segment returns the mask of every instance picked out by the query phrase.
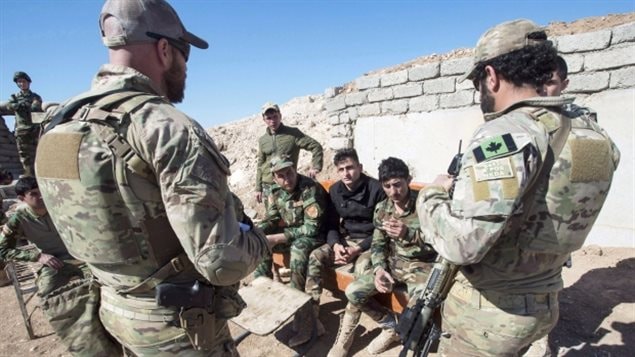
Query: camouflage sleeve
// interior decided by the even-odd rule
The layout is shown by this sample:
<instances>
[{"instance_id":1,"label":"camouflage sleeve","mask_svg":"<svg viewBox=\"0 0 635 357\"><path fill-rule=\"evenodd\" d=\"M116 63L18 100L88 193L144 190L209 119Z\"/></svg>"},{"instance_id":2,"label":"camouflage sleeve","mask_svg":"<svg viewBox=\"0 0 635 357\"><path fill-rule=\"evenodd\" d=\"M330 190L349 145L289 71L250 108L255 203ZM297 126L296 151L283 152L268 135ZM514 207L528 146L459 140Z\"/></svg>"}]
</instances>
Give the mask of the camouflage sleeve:
<instances>
[{"instance_id":1,"label":"camouflage sleeve","mask_svg":"<svg viewBox=\"0 0 635 357\"><path fill-rule=\"evenodd\" d=\"M0 235L0 260L34 261L37 261L40 253L32 250L28 251L16 249L16 244L18 239L24 237L23 232L17 211L16 214L13 214L2 228Z\"/></svg>"},{"instance_id":2,"label":"camouflage sleeve","mask_svg":"<svg viewBox=\"0 0 635 357\"><path fill-rule=\"evenodd\" d=\"M297 139L297 146L302 149L312 152L312 167L317 170L321 172L323 165L323 149L320 143L311 137L303 133L301 137Z\"/></svg>"},{"instance_id":3,"label":"camouflage sleeve","mask_svg":"<svg viewBox=\"0 0 635 357\"><path fill-rule=\"evenodd\" d=\"M322 218L325 212L325 201L321 194L317 192L317 188L314 186L306 188L302 194L303 202L302 210L303 218L301 225L293 227L288 227L284 229L284 234L288 242L290 243L297 238L302 237L316 237L318 234L320 229Z\"/></svg>"},{"instance_id":4,"label":"camouflage sleeve","mask_svg":"<svg viewBox=\"0 0 635 357\"><path fill-rule=\"evenodd\" d=\"M206 132L195 122L171 106L163 104L147 104L138 114L147 120L134 140L154 169L161 191L162 198L169 221L185 251L197 270L214 285L224 286L234 284L253 271L263 256L268 250L266 239L260 230L255 229L245 232L240 231L235 212L233 199L227 184L227 178L229 174L228 164ZM134 137L136 133L129 131L129 137Z\"/></svg>"},{"instance_id":5,"label":"camouflage sleeve","mask_svg":"<svg viewBox=\"0 0 635 357\"><path fill-rule=\"evenodd\" d=\"M15 94L11 94L11 95L6 105L8 110L15 111L17 108L19 100L17 96Z\"/></svg>"},{"instance_id":6,"label":"camouflage sleeve","mask_svg":"<svg viewBox=\"0 0 635 357\"><path fill-rule=\"evenodd\" d=\"M265 155L262 149L259 140L258 158L257 162L256 183L256 192L261 192L263 191L262 186L262 166L265 162Z\"/></svg>"},{"instance_id":7,"label":"camouflage sleeve","mask_svg":"<svg viewBox=\"0 0 635 357\"><path fill-rule=\"evenodd\" d=\"M42 104L43 102L41 96L35 93L33 93L33 98L31 104L31 111L37 112L41 112L42 110Z\"/></svg>"},{"instance_id":8,"label":"camouflage sleeve","mask_svg":"<svg viewBox=\"0 0 635 357\"><path fill-rule=\"evenodd\" d=\"M490 146L492 142L499 143L500 136L490 136L486 133L476 134L463 159L461 172L456 179L454 195L451 200L446 191L439 186L428 186L420 192L417 201L417 209L422 231L426 239L426 243L430 243L441 256L458 265L467 265L479 262L496 242L506 225L508 219L514 214L529 183L537 173L539 156L530 134L508 134L515 144L507 149L498 147L501 154L482 160L476 158L481 149L489 147L493 149L498 145Z\"/></svg>"},{"instance_id":9,"label":"camouflage sleeve","mask_svg":"<svg viewBox=\"0 0 635 357\"><path fill-rule=\"evenodd\" d=\"M371 259L373 271L380 267L387 271L388 242L389 238L383 231L378 228L382 226L383 215L381 211L382 203L380 203L375 210L373 221L374 221L375 228L373 232L371 245L370 249L371 253Z\"/></svg>"},{"instance_id":10,"label":"camouflage sleeve","mask_svg":"<svg viewBox=\"0 0 635 357\"><path fill-rule=\"evenodd\" d=\"M259 224L258 222L258 227L263 230L267 234L271 234L278 227L281 220L281 216L276 202L275 201L273 193L271 193L263 199L268 200L268 207L263 220Z\"/></svg>"}]
</instances>

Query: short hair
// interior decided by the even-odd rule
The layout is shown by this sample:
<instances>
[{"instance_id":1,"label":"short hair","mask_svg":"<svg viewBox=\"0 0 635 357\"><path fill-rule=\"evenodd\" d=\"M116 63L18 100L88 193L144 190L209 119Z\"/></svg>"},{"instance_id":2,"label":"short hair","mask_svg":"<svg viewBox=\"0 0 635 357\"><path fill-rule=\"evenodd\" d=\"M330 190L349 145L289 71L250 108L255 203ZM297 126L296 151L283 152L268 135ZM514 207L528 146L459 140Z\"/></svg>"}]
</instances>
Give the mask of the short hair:
<instances>
[{"instance_id":1,"label":"short hair","mask_svg":"<svg viewBox=\"0 0 635 357\"><path fill-rule=\"evenodd\" d=\"M551 76L556 67L557 52L550 42L546 42L539 45L533 46L527 46L521 49L507 53L479 63L476 67L473 82L478 89L477 84L482 82L486 77L485 67L489 65L493 67L499 75L511 82L518 87L528 83L536 88L542 87L545 83L551 79ZM531 35L535 37L546 36L543 31Z\"/></svg>"},{"instance_id":2,"label":"short hair","mask_svg":"<svg viewBox=\"0 0 635 357\"><path fill-rule=\"evenodd\" d=\"M339 149L334 156L333 162L336 166L341 162L345 160L350 158L358 164L359 164L359 160L358 155L355 149L353 148L342 148L344 149Z\"/></svg>"},{"instance_id":3,"label":"short hair","mask_svg":"<svg viewBox=\"0 0 635 357\"><path fill-rule=\"evenodd\" d=\"M557 66L556 70L560 79L560 80L565 81L563 80L567 79L568 73L568 66L565 60L562 56L557 56L556 62Z\"/></svg>"},{"instance_id":4,"label":"short hair","mask_svg":"<svg viewBox=\"0 0 635 357\"><path fill-rule=\"evenodd\" d=\"M392 157L382 160L378 168L378 173L379 181L383 183L388 180L395 178L402 178L407 180L410 176L408 167L405 162L400 159Z\"/></svg>"},{"instance_id":5,"label":"short hair","mask_svg":"<svg viewBox=\"0 0 635 357\"><path fill-rule=\"evenodd\" d=\"M0 185L2 182L9 181L13 181L13 175L10 171L6 170L0 170Z\"/></svg>"},{"instance_id":6,"label":"short hair","mask_svg":"<svg viewBox=\"0 0 635 357\"><path fill-rule=\"evenodd\" d=\"M31 176L27 176L19 178L15 186L15 190L17 195L20 196L25 196L26 193L31 190L39 188L38 184L35 178Z\"/></svg>"}]
</instances>

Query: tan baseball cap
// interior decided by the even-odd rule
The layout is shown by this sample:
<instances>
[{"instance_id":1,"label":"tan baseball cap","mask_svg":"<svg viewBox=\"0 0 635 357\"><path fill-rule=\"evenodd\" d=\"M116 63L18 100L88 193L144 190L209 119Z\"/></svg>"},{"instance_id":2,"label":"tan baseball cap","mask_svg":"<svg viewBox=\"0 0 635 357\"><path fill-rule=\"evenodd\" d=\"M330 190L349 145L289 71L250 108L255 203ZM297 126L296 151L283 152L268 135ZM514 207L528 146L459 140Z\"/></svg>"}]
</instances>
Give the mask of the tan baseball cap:
<instances>
[{"instance_id":1,"label":"tan baseball cap","mask_svg":"<svg viewBox=\"0 0 635 357\"><path fill-rule=\"evenodd\" d=\"M528 46L535 46L547 42L551 43L545 39L531 39L528 35L539 32L544 32L544 28L539 26L530 20L522 19L515 20L502 23L490 29L482 35L477 44L475 49L474 62L470 69L458 80L461 82L466 79L472 79L475 75L474 71L479 63Z\"/></svg>"},{"instance_id":2,"label":"tan baseball cap","mask_svg":"<svg viewBox=\"0 0 635 357\"><path fill-rule=\"evenodd\" d=\"M267 102L262 106L261 115L264 115L267 111L272 109L279 113L280 113L280 110L278 105L274 103L270 102Z\"/></svg>"},{"instance_id":3,"label":"tan baseball cap","mask_svg":"<svg viewBox=\"0 0 635 357\"><path fill-rule=\"evenodd\" d=\"M290 156L282 154L283 155L275 155L271 158L270 163L272 172L275 172L288 167L294 166L294 164L290 157Z\"/></svg>"},{"instance_id":4,"label":"tan baseball cap","mask_svg":"<svg viewBox=\"0 0 635 357\"><path fill-rule=\"evenodd\" d=\"M148 43L155 42L159 37L187 43L202 49L208 48L208 43L199 37L187 31L174 9L164 0L106 0L101 12L99 22L103 43L108 47L113 47L138 43ZM111 16L118 20L121 27L117 34L106 36L104 30L104 20Z\"/></svg>"}]
</instances>

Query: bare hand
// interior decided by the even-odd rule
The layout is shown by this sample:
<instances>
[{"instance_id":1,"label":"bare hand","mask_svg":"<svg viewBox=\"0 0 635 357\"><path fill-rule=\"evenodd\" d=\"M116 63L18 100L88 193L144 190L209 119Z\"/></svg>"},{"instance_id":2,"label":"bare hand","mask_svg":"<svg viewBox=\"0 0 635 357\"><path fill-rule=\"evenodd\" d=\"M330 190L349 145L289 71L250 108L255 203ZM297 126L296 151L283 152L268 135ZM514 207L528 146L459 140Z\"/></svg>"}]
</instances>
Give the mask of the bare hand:
<instances>
[{"instance_id":1,"label":"bare hand","mask_svg":"<svg viewBox=\"0 0 635 357\"><path fill-rule=\"evenodd\" d=\"M313 169L308 170L307 175L309 177L313 179L315 179L317 174L319 173L319 171L315 169L311 168Z\"/></svg>"},{"instance_id":2,"label":"bare hand","mask_svg":"<svg viewBox=\"0 0 635 357\"><path fill-rule=\"evenodd\" d=\"M397 239L401 239L405 237L407 233L408 228L402 221L398 220L391 216L389 219L382 222L382 227L383 229L389 237Z\"/></svg>"},{"instance_id":3,"label":"bare hand","mask_svg":"<svg viewBox=\"0 0 635 357\"><path fill-rule=\"evenodd\" d=\"M374 282L376 290L381 293L387 293L391 292L394 284L394 280L391 275L382 268L380 268L375 274Z\"/></svg>"},{"instance_id":4,"label":"bare hand","mask_svg":"<svg viewBox=\"0 0 635 357\"><path fill-rule=\"evenodd\" d=\"M345 248L348 254L349 259L349 263L351 261L361 254L362 251L360 247L358 246L352 247L350 246Z\"/></svg>"},{"instance_id":5,"label":"bare hand","mask_svg":"<svg viewBox=\"0 0 635 357\"><path fill-rule=\"evenodd\" d=\"M58 270L62 268L64 264L61 260L52 255L41 253L39 257L38 258L38 262L51 268Z\"/></svg>"},{"instance_id":6,"label":"bare hand","mask_svg":"<svg viewBox=\"0 0 635 357\"><path fill-rule=\"evenodd\" d=\"M334 263L339 265L342 264L346 264L348 261L348 253L346 249L342 244L336 243L333 247L335 257L334 258Z\"/></svg>"},{"instance_id":7,"label":"bare hand","mask_svg":"<svg viewBox=\"0 0 635 357\"><path fill-rule=\"evenodd\" d=\"M255 194L255 198L258 204L262 203L262 192L256 192Z\"/></svg>"},{"instance_id":8,"label":"bare hand","mask_svg":"<svg viewBox=\"0 0 635 357\"><path fill-rule=\"evenodd\" d=\"M440 174L442 175L438 175L432 183L432 185L439 186L441 186L445 191L449 191L452 186L454 179L452 176L445 174Z\"/></svg>"}]
</instances>

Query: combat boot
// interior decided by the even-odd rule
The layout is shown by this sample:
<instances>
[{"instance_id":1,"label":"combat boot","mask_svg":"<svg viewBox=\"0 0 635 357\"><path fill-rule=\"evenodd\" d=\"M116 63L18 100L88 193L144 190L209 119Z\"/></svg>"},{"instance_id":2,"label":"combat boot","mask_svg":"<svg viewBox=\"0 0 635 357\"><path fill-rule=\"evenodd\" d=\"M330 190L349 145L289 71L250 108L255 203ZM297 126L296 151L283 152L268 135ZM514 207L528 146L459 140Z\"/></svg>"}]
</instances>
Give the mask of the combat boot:
<instances>
[{"instance_id":1,"label":"combat boot","mask_svg":"<svg viewBox=\"0 0 635 357\"><path fill-rule=\"evenodd\" d=\"M295 315L293 328L296 333L288 342L289 347L295 347L303 344L307 342L311 339L314 326L316 329L316 336L321 336L325 333L325 329L318 317L319 311L319 304L312 304L310 311L304 308Z\"/></svg>"},{"instance_id":2,"label":"combat boot","mask_svg":"<svg viewBox=\"0 0 635 357\"><path fill-rule=\"evenodd\" d=\"M395 329L396 327L396 319L392 313L389 313L381 319L378 323L381 328L382 328L382 332L368 345L366 349L369 353L374 355L379 354L384 352L395 342L401 341L400 340L399 336Z\"/></svg>"},{"instance_id":3,"label":"combat boot","mask_svg":"<svg viewBox=\"0 0 635 357\"><path fill-rule=\"evenodd\" d=\"M354 339L354 331L358 324L362 311L356 310L351 311L348 305L346 311L340 323L337 337L335 343L328 353L327 357L346 357Z\"/></svg>"}]
</instances>

